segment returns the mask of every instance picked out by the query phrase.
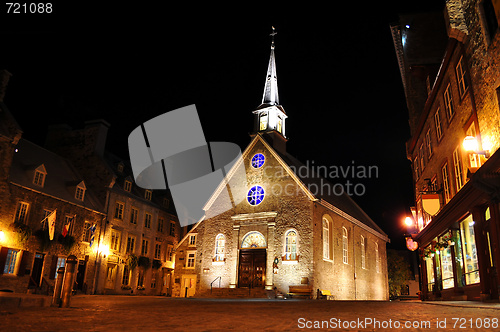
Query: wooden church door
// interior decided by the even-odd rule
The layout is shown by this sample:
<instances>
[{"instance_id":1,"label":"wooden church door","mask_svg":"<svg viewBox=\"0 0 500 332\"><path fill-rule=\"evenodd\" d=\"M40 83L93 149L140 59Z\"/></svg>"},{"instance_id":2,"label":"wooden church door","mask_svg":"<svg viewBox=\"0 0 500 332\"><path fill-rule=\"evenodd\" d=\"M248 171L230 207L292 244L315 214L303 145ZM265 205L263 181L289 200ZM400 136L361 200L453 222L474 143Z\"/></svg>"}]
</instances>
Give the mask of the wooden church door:
<instances>
[{"instance_id":1,"label":"wooden church door","mask_svg":"<svg viewBox=\"0 0 500 332\"><path fill-rule=\"evenodd\" d=\"M238 286L242 287L263 288L265 284L266 258L266 249L240 249L239 272L239 282Z\"/></svg>"}]
</instances>

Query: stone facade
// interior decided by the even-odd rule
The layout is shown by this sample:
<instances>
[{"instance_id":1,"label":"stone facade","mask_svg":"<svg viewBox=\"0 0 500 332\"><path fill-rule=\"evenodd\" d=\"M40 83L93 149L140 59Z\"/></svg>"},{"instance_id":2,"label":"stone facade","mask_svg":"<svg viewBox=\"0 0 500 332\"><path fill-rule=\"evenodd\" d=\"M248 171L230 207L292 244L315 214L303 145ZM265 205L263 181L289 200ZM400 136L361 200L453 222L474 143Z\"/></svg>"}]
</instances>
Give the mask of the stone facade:
<instances>
[{"instance_id":1,"label":"stone facade","mask_svg":"<svg viewBox=\"0 0 500 332\"><path fill-rule=\"evenodd\" d=\"M495 266L498 266L500 237L498 195L500 184L496 175L500 167L498 151L500 144L500 120L499 105L500 67L498 18L499 6L498 1L463 1L447 0L444 10L444 18L448 39L445 43L441 42L443 49L439 71L426 77L432 83L429 87L424 106L407 98L410 119L415 115L412 109L419 108L418 120L412 122L412 136L407 145L408 158L412 161L416 203L413 216L415 224L411 231L415 233L413 237L419 244L423 298L483 300L498 299L498 277ZM405 59L406 49L413 44L417 45L423 41L410 39L405 40L405 46L395 38L396 50L400 58ZM393 29L402 31L409 26L411 15L405 15ZM467 140L476 142L477 146L474 151L466 150L462 144ZM403 79L415 75L407 66L402 72ZM426 44L439 43L438 38L430 38ZM436 200L435 209L428 208L431 200ZM427 57L423 53L421 61Z\"/></svg>"},{"instance_id":2,"label":"stone facade","mask_svg":"<svg viewBox=\"0 0 500 332\"><path fill-rule=\"evenodd\" d=\"M176 250L175 279L174 296L186 296L186 284L188 288L187 296L198 296L209 292L212 282L214 287L222 287L256 287L241 284L245 282L240 278L242 253L252 249L245 247L245 236L252 232L259 232L264 237L265 265L265 275L262 279L262 288L273 289L285 294L289 292L289 286L308 285L314 290L314 297L317 289L330 290L336 299L384 300L388 298L386 255L385 247L388 240L386 236L334 207L325 200L315 198L290 167L259 133L254 138L235 167L241 169L227 178L234 197L246 197L247 190L255 185L261 185L266 193L262 203L253 206L245 199L226 211L220 206L224 204L216 194L206 207L206 215L216 215L199 222L182 240ZM331 222L329 239L332 252L328 260L323 259L323 230L322 221L326 217ZM296 251L297 259L286 259L286 235L290 231L296 232ZM223 261L216 261L216 239L221 233L225 239ZM347 263L343 263L342 226L348 228ZM251 167L251 160L258 152L265 157L264 167L258 168ZM361 234L365 239L365 267L361 268L361 253L360 244ZM379 246L379 269L375 267L374 247L377 242ZM195 266L188 262L188 255L195 253ZM196 235L195 242L189 240Z\"/></svg>"},{"instance_id":3,"label":"stone facade","mask_svg":"<svg viewBox=\"0 0 500 332\"><path fill-rule=\"evenodd\" d=\"M86 121L84 128L75 130L66 125L57 125L50 128L45 144L52 150L70 159L83 174L89 187L93 188L103 203L106 216L106 221L99 241L104 250L100 255L97 293L112 294L168 295L172 294L173 276L173 248L177 245L181 231L169 191L162 190L146 190L136 185L128 162L105 150L107 131L110 125L104 120ZM134 260L141 264L134 268Z\"/></svg>"}]
</instances>

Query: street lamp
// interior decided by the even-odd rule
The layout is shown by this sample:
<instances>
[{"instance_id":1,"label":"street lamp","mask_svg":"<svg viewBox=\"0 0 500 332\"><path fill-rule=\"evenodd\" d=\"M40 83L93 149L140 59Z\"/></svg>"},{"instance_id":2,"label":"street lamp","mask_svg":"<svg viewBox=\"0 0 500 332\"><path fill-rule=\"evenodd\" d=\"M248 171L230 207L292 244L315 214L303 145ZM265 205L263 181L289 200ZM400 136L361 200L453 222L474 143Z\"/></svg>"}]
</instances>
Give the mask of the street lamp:
<instances>
[{"instance_id":1,"label":"street lamp","mask_svg":"<svg viewBox=\"0 0 500 332\"><path fill-rule=\"evenodd\" d=\"M404 221L405 225L409 227L413 225L413 221L412 218L408 217L406 217Z\"/></svg>"},{"instance_id":2,"label":"street lamp","mask_svg":"<svg viewBox=\"0 0 500 332\"><path fill-rule=\"evenodd\" d=\"M465 151L472 153L484 155L487 158L491 157L490 156L490 152L487 150L480 150L478 144L476 137L472 136L466 136L463 141L463 146Z\"/></svg>"}]
</instances>

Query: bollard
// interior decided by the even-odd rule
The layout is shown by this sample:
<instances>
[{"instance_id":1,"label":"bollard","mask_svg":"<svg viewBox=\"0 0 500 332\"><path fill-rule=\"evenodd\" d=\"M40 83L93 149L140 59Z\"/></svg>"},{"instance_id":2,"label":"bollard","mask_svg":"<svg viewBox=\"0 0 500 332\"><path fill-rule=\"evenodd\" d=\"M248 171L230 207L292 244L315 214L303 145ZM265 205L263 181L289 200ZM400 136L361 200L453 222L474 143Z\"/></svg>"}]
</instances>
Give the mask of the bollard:
<instances>
[{"instance_id":1,"label":"bollard","mask_svg":"<svg viewBox=\"0 0 500 332\"><path fill-rule=\"evenodd\" d=\"M62 286L64 275L65 268L64 267L60 267L57 271L57 277L55 285L53 297L51 306L59 306L61 302L61 294Z\"/></svg>"},{"instance_id":2,"label":"bollard","mask_svg":"<svg viewBox=\"0 0 500 332\"><path fill-rule=\"evenodd\" d=\"M77 259L75 255L70 255L66 260L66 267L64 276L64 280L62 288L61 301L61 307L68 308L70 304L70 299L72 291L73 285L74 276Z\"/></svg>"}]
</instances>

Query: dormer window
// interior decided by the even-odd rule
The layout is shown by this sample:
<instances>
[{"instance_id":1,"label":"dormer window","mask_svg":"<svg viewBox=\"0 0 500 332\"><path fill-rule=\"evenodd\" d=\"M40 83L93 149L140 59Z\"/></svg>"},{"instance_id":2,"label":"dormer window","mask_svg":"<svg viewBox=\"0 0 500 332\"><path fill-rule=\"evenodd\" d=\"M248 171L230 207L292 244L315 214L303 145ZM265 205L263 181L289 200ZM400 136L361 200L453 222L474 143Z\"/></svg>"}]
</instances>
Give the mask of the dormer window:
<instances>
[{"instance_id":1,"label":"dormer window","mask_svg":"<svg viewBox=\"0 0 500 332\"><path fill-rule=\"evenodd\" d=\"M169 206L169 202L171 201L167 198L165 196L163 199L163 206L164 208L168 208Z\"/></svg>"},{"instance_id":2,"label":"dormer window","mask_svg":"<svg viewBox=\"0 0 500 332\"><path fill-rule=\"evenodd\" d=\"M131 192L132 184L132 182L127 180L125 180L124 185L124 190L128 192Z\"/></svg>"},{"instance_id":3,"label":"dormer window","mask_svg":"<svg viewBox=\"0 0 500 332\"><path fill-rule=\"evenodd\" d=\"M152 191L150 190L146 190L145 193L145 199L150 200L152 199Z\"/></svg>"},{"instance_id":4,"label":"dormer window","mask_svg":"<svg viewBox=\"0 0 500 332\"><path fill-rule=\"evenodd\" d=\"M33 180L33 184L37 185L38 186L43 187L44 185L45 178L47 173L45 168L43 164L36 168Z\"/></svg>"},{"instance_id":5,"label":"dormer window","mask_svg":"<svg viewBox=\"0 0 500 332\"><path fill-rule=\"evenodd\" d=\"M120 162L117 166L117 171L120 173L122 173L124 169L124 165L121 163Z\"/></svg>"},{"instance_id":6,"label":"dormer window","mask_svg":"<svg viewBox=\"0 0 500 332\"><path fill-rule=\"evenodd\" d=\"M76 186L75 197L78 200L83 201L84 199L86 188L86 187L83 181Z\"/></svg>"}]
</instances>

